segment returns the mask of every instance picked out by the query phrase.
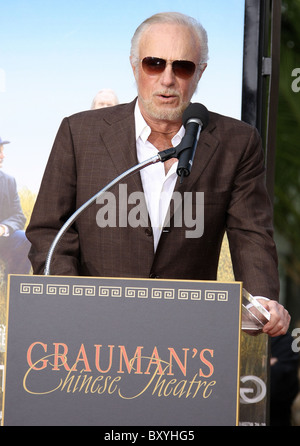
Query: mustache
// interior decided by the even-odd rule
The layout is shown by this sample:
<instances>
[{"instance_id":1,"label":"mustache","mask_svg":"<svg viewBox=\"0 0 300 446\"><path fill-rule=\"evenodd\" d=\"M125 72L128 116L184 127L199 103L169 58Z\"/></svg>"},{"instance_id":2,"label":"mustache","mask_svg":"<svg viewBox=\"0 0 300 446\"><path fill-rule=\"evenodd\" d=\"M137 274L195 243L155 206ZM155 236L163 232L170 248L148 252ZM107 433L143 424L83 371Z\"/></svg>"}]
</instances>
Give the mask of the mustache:
<instances>
[{"instance_id":1,"label":"mustache","mask_svg":"<svg viewBox=\"0 0 300 446\"><path fill-rule=\"evenodd\" d=\"M153 96L171 96L180 97L180 95L176 90L170 89L166 89L162 90L154 91Z\"/></svg>"}]
</instances>

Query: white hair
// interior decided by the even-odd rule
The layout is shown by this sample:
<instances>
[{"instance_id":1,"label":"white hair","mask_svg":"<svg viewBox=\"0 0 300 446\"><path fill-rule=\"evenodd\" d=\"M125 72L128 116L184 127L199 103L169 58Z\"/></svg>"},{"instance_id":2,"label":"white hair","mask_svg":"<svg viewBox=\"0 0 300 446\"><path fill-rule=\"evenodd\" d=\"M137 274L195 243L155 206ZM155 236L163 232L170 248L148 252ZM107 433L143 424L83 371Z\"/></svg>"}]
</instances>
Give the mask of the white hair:
<instances>
[{"instance_id":1,"label":"white hair","mask_svg":"<svg viewBox=\"0 0 300 446\"><path fill-rule=\"evenodd\" d=\"M208 60L208 41L207 32L199 22L193 18L184 14L175 12L167 12L165 13L159 13L152 16L144 21L136 30L132 38L131 43L131 50L130 52L131 62L137 67L139 60L139 46L141 38L143 34L151 25L156 24L160 24L167 23L180 25L187 26L190 30L194 32L196 37L198 40L201 50L201 60L198 62L201 64L205 64Z\"/></svg>"}]
</instances>

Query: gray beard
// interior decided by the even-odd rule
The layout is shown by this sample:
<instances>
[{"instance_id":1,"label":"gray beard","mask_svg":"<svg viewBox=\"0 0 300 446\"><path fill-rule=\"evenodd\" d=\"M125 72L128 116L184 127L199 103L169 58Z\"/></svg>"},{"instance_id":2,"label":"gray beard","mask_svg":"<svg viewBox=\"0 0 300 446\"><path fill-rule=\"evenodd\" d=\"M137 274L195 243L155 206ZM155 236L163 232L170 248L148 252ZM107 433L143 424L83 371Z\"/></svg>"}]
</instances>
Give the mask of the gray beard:
<instances>
[{"instance_id":1,"label":"gray beard","mask_svg":"<svg viewBox=\"0 0 300 446\"><path fill-rule=\"evenodd\" d=\"M177 121L181 118L184 111L187 107L189 104L189 102L180 104L178 107L174 108L166 109L160 108L154 105L152 101L145 101L141 98L140 98L145 110L148 114L151 117L155 119L167 121Z\"/></svg>"}]
</instances>

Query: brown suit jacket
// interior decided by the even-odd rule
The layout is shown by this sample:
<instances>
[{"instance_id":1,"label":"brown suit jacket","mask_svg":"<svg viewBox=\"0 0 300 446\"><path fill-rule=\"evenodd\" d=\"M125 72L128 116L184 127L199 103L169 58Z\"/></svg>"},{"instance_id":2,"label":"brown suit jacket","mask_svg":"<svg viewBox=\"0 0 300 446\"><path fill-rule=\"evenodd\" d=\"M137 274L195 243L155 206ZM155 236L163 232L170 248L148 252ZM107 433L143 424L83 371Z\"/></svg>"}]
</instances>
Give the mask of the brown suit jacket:
<instances>
[{"instance_id":1,"label":"brown suit jacket","mask_svg":"<svg viewBox=\"0 0 300 446\"><path fill-rule=\"evenodd\" d=\"M196 280L215 280L220 249L225 229L228 235L236 280L244 282L244 286L251 293L277 299L279 290L276 251L272 237L272 209L265 187L265 175L263 155L260 138L255 128L236 120L210 112L210 120L206 129L201 134L190 176L181 184L177 181L175 190L179 192L204 192L204 234L198 238L186 238L187 226L178 227L174 225L173 209L169 227L162 233L156 253L153 252L153 240L150 222L145 220L140 227L111 227L101 228L95 223L100 204L94 203L80 216L58 245L51 266L51 275L84 275L108 277L145 277ZM47 166L28 230L27 235L32 244L30 255L35 274L42 274L47 253L51 243L67 218L80 206L116 177L137 163L134 121L134 102L110 108L83 112L64 119L58 132ZM128 194L142 190L140 174L138 173L126 180ZM118 203L119 185L111 189Z\"/></svg>"}]
</instances>

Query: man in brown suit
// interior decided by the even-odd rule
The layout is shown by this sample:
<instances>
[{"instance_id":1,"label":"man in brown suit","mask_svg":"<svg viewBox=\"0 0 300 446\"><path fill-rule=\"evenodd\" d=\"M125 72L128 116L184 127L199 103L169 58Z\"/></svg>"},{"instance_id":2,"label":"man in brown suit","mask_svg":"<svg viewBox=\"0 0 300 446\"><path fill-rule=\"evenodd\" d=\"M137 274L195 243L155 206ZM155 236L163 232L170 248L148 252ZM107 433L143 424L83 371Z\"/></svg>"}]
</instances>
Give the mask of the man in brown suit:
<instances>
[{"instance_id":1,"label":"man in brown suit","mask_svg":"<svg viewBox=\"0 0 300 446\"><path fill-rule=\"evenodd\" d=\"M98 203L89 207L65 234L57 247L51 267L51 274L127 277L146 277L168 279L215 280L221 244L225 230L228 235L236 280L243 281L245 288L253 295L271 299L259 301L271 312L271 320L264 326L264 331L273 336L284 333L288 327L290 318L286 310L277 302L279 291L276 250L272 237L272 210L265 187L263 153L259 136L255 129L237 120L210 113L208 126L201 134L191 173L180 185L176 172L177 159L151 165L127 180L122 190L116 186L110 191L114 209L107 208L107 222ZM184 134L182 114L189 104L206 66L208 57L206 32L196 21L180 14L157 14L146 21L137 29L133 39L130 59L138 89L138 99L131 103L104 109L83 112L66 119L62 122L51 153L27 234L32 244L30 256L35 274L42 274L48 250L59 229L75 210L125 170L167 148L178 145ZM181 198L192 198L188 206L193 213L179 225L172 205L167 212L173 191ZM128 198L137 193L141 203L139 225L131 223L130 216L137 211L137 203ZM192 234L190 220L197 222L203 218L203 229ZM199 192L203 193L204 206L197 200ZM128 219L124 222L124 208ZM141 212L146 208L148 213Z\"/></svg>"}]
</instances>

